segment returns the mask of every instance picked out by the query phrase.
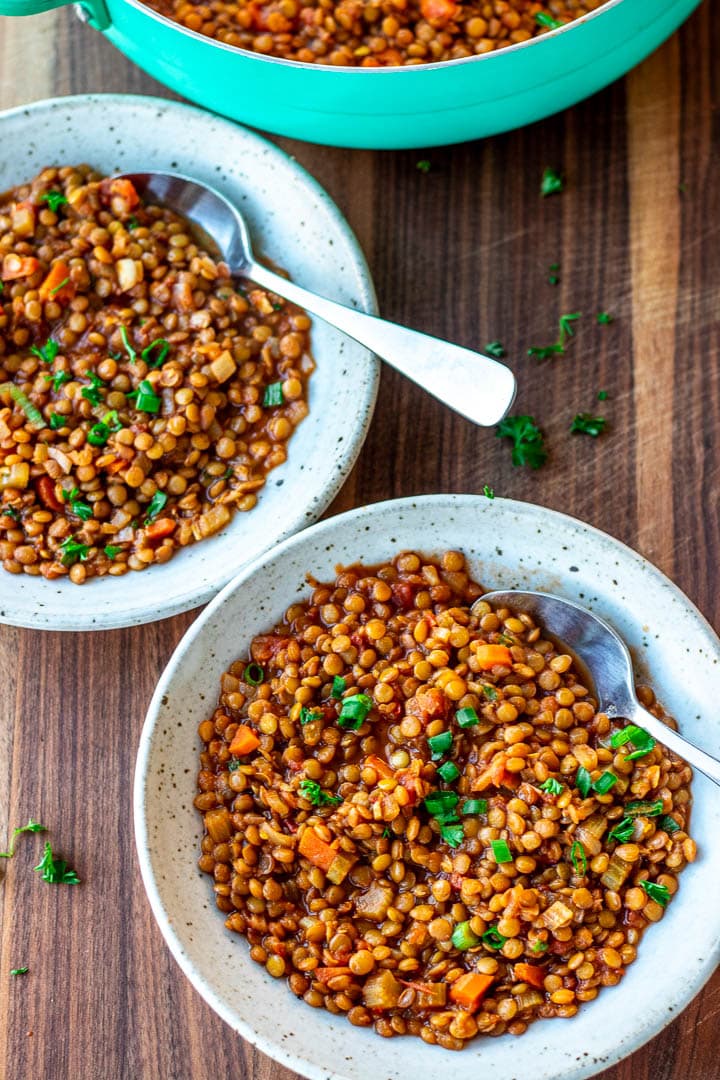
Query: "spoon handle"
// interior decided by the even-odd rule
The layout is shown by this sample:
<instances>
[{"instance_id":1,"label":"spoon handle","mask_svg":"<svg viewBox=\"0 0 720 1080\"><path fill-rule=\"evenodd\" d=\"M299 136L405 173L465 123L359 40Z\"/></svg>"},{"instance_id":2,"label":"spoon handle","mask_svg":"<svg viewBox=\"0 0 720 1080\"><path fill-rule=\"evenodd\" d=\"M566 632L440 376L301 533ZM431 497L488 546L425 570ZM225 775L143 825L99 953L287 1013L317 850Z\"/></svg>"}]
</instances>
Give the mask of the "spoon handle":
<instances>
[{"instance_id":1,"label":"spoon handle","mask_svg":"<svg viewBox=\"0 0 720 1080\"><path fill-rule=\"evenodd\" d=\"M706 752L693 745L677 732L665 725L641 705L637 703L635 711L630 719L634 723L648 731L659 742L685 760L696 769L703 773L716 784L720 786L720 761Z\"/></svg>"},{"instance_id":2,"label":"spoon handle","mask_svg":"<svg viewBox=\"0 0 720 1080\"><path fill-rule=\"evenodd\" d=\"M351 308L308 291L269 270L261 264L254 262L243 271L243 276L297 304L367 347L400 372L469 420L481 425L492 426L501 420L514 400L516 386L514 376L508 367L486 356Z\"/></svg>"}]
</instances>

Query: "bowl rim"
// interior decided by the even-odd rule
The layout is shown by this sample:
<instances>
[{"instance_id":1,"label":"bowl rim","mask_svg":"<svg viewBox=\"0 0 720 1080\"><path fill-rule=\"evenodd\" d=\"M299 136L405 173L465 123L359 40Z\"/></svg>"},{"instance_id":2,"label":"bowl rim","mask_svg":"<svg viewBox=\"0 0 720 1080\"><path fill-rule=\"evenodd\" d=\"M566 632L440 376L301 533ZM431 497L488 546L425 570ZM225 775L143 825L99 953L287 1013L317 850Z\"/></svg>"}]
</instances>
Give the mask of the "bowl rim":
<instances>
[{"instance_id":1,"label":"bowl rim","mask_svg":"<svg viewBox=\"0 0 720 1080\"><path fill-rule=\"evenodd\" d=\"M264 54L228 44L181 25L171 18L156 11L141 0L124 0L125 3L158 22L193 40L209 43L213 47L260 62L313 72L331 71L342 76L351 74L397 76L401 73L424 71L436 71L469 63L488 62L533 46L547 39L554 39L606 14L626 0L607 0L598 8L568 23L526 40L483 54L417 65L402 65L376 68L345 65L312 64Z\"/></svg>"},{"instance_id":2,"label":"bowl rim","mask_svg":"<svg viewBox=\"0 0 720 1080\"><path fill-rule=\"evenodd\" d=\"M153 869L152 843L149 836L146 810L151 745L156 726L160 722L163 699L180 663L229 596L260 571L267 560L281 558L295 544L305 541L309 533L316 541L339 525L358 520L369 511L380 513L391 509L398 514L418 506L471 505L486 507L488 500L480 494L446 492L390 499L364 505L325 519L294 535L257 557L223 588L186 631L167 662L149 704L139 740L133 783L133 814L136 850L143 883L150 906L167 946L186 978L209 1005L234 1031L273 1060L311 1080L344 1080L345 1075L328 1067L318 1067L284 1045L253 1029L252 1022L232 1010L230 1006L207 982L190 957L185 954L182 940L165 910ZM595 540L612 543L618 551L652 574L656 581L689 612L720 653L720 639L710 623L685 593L666 575L639 552L610 534L576 517L535 503L498 497L492 502L510 508L521 508L523 512L559 527L579 527ZM692 982L685 982L673 998L673 1007L658 1024L656 1019L641 1022L627 1041L606 1052L593 1064L586 1062L572 1076L589 1078L627 1058L658 1035L686 1009L710 978L720 961L720 941L703 958Z\"/></svg>"},{"instance_id":3,"label":"bowl rim","mask_svg":"<svg viewBox=\"0 0 720 1080\"><path fill-rule=\"evenodd\" d=\"M169 112L175 117L187 114L196 121L226 128L228 137L254 144L266 160L275 161L284 169L290 169L293 177L318 204L325 207L334 224L335 236L345 240L352 262L352 274L357 278L356 309L375 316L379 313L376 291L368 263L358 238L337 203L313 175L291 154L257 131L192 103L148 95L128 93L92 93L48 97L0 111L0 130L5 122L20 121L31 125L35 116L50 114L55 110L85 108L98 113L124 108ZM87 614L81 617L76 612L54 611L50 616L43 597L24 596L22 600L5 601L0 612L0 624L36 629L67 632L109 630L149 623L174 616L207 603L228 583L227 573L217 573L212 584L198 586L189 574L186 584L180 580L169 601L164 601L159 609L137 604L115 615L115 608L106 603L99 615L93 605L93 590L120 588L120 578L93 578L84 585ZM350 430L343 447L342 459L326 478L311 506L306 500L295 516L283 520L282 536L284 540L318 519L343 487L359 455L371 425L380 383L381 363L377 356L364 346L359 346L367 355L368 375L366 388L359 403L366 421ZM225 530L237 527L240 517L237 513ZM63 577L62 581L67 588L78 589ZM58 588L57 582L47 581L46 586ZM12 577L0 569L3 581ZM233 578L241 568L229 572ZM101 600L109 599L106 591Z\"/></svg>"}]
</instances>

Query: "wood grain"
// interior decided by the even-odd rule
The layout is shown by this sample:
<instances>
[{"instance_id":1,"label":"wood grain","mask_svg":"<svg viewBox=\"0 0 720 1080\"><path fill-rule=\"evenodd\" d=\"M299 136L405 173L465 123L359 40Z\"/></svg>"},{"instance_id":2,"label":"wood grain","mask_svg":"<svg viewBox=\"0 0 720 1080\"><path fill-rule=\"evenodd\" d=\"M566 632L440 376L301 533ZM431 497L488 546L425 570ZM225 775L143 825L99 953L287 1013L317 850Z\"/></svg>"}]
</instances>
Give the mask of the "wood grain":
<instances>
[{"instance_id":1,"label":"wood grain","mask_svg":"<svg viewBox=\"0 0 720 1080\"><path fill-rule=\"evenodd\" d=\"M479 491L489 482L497 492L571 512L640 549L671 574L715 626L720 623L720 244L720 132L716 111L720 96L720 0L707 0L679 34L629 77L572 110L526 130L450 149L376 153L333 150L276 139L314 174L341 206L365 249L385 315L474 347L499 337L521 381L516 411L534 414L546 433L552 458L540 472L512 468L507 445L449 413L391 371L385 370L375 419L359 462L332 509L418 492ZM135 751L145 709L159 674L192 614L143 628L82 636L0 629L0 835L32 816L50 825L53 845L74 863L84 882L80 888L46 888L33 873L43 837L22 837L15 860L0 869L0 1076L9 1080L205 1080L209 1077L290 1080L291 1075L242 1042L206 1007L177 970L152 919L135 863L130 794ZM66 11L0 23L0 108L55 94L113 91L167 93ZM716 1080L720 1001L718 973L685 1012L641 1052L601 1074L602 1080ZM526 358L527 346L551 343L562 311L584 313L566 357L542 364ZM612 428L597 441L567 433L577 411L602 411ZM545 165L563 169L568 181L564 195L540 200L537 187ZM549 264L560 263L559 286L547 284ZM26 963L31 973L11 980L8 970ZM612 311L612 325L597 326L595 313ZM427 176L415 169L420 157L432 161Z\"/></svg>"}]
</instances>

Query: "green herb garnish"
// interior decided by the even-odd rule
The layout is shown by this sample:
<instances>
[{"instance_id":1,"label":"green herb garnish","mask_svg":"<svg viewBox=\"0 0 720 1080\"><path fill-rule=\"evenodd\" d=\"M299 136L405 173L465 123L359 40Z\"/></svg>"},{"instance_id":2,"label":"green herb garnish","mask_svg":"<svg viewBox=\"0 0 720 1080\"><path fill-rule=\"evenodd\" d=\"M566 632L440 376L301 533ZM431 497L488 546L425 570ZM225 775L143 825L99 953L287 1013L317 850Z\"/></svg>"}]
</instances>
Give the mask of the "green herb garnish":
<instances>
[{"instance_id":1,"label":"green herb garnish","mask_svg":"<svg viewBox=\"0 0 720 1080\"><path fill-rule=\"evenodd\" d=\"M635 824L631 817L624 817L608 834L607 841L615 840L621 843L627 843L633 835Z\"/></svg>"},{"instance_id":2,"label":"green herb garnish","mask_svg":"<svg viewBox=\"0 0 720 1080\"><path fill-rule=\"evenodd\" d=\"M486 799L467 799L464 803L460 810L461 815L477 815L487 813L488 804Z\"/></svg>"},{"instance_id":3,"label":"green herb garnish","mask_svg":"<svg viewBox=\"0 0 720 1080\"><path fill-rule=\"evenodd\" d=\"M494 857L497 864L510 863L513 857L506 841L502 839L497 840L492 840L491 845Z\"/></svg>"},{"instance_id":4,"label":"green herb garnish","mask_svg":"<svg viewBox=\"0 0 720 1080\"><path fill-rule=\"evenodd\" d=\"M120 547L111 545L107 545L103 548L105 556L111 560L115 559L122 549Z\"/></svg>"},{"instance_id":5,"label":"green herb garnish","mask_svg":"<svg viewBox=\"0 0 720 1080\"><path fill-rule=\"evenodd\" d=\"M667 906L670 898L670 892L668 887L658 883L642 880L639 884L646 892L649 898L660 904L663 908Z\"/></svg>"},{"instance_id":6,"label":"green herb garnish","mask_svg":"<svg viewBox=\"0 0 720 1080\"><path fill-rule=\"evenodd\" d=\"M445 791L437 790L428 794L424 799L423 804L428 813L442 823L447 823L456 821L455 810L460 797L454 791Z\"/></svg>"},{"instance_id":7,"label":"green herb garnish","mask_svg":"<svg viewBox=\"0 0 720 1080\"><path fill-rule=\"evenodd\" d=\"M69 276L62 281L54 288L50 291L49 296L53 297L59 292L70 282Z\"/></svg>"},{"instance_id":8,"label":"green herb garnish","mask_svg":"<svg viewBox=\"0 0 720 1080\"><path fill-rule=\"evenodd\" d=\"M453 743L453 736L450 731L446 731L434 736L428 738L427 742L431 752L432 760L439 760L449 752Z\"/></svg>"},{"instance_id":9,"label":"green herb garnish","mask_svg":"<svg viewBox=\"0 0 720 1080\"><path fill-rule=\"evenodd\" d=\"M416 162L416 169L422 173L425 174L429 173L431 166L431 162L426 159L422 159Z\"/></svg>"},{"instance_id":10,"label":"green herb garnish","mask_svg":"<svg viewBox=\"0 0 720 1080\"><path fill-rule=\"evenodd\" d=\"M499 932L495 927L491 927L481 935L482 942L490 948L497 950L501 949L508 939L508 938L499 933Z\"/></svg>"},{"instance_id":11,"label":"green herb garnish","mask_svg":"<svg viewBox=\"0 0 720 1080\"><path fill-rule=\"evenodd\" d=\"M33 869L41 873L43 881L54 884L79 884L80 880L75 871L69 868L65 860L54 858L50 843L46 842L42 861Z\"/></svg>"},{"instance_id":12,"label":"green herb garnish","mask_svg":"<svg viewBox=\"0 0 720 1080\"><path fill-rule=\"evenodd\" d=\"M24 967L16 968L10 970L10 975L13 976L25 975L29 971L29 967L25 966Z\"/></svg>"},{"instance_id":13,"label":"green herb garnish","mask_svg":"<svg viewBox=\"0 0 720 1080\"><path fill-rule=\"evenodd\" d=\"M284 401L282 382L276 382L266 386L263 398L263 407L272 407L282 405Z\"/></svg>"},{"instance_id":14,"label":"green herb garnish","mask_svg":"<svg viewBox=\"0 0 720 1080\"><path fill-rule=\"evenodd\" d=\"M84 521L89 520L93 514L92 506L78 499L70 502L70 506L71 512Z\"/></svg>"},{"instance_id":15,"label":"green herb garnish","mask_svg":"<svg viewBox=\"0 0 720 1080\"><path fill-rule=\"evenodd\" d=\"M100 404L102 399L101 391L106 390L106 383L98 377L94 372L89 372L87 376L92 384L88 387L83 387L81 393L82 397L89 401L91 404L96 405Z\"/></svg>"},{"instance_id":16,"label":"green herb garnish","mask_svg":"<svg viewBox=\"0 0 720 1080\"><path fill-rule=\"evenodd\" d=\"M604 417L594 416L589 413L578 413L573 419L570 429L571 433L583 433L589 435L594 438L599 436L605 429L607 425L607 421Z\"/></svg>"},{"instance_id":17,"label":"green herb garnish","mask_svg":"<svg viewBox=\"0 0 720 1080\"><path fill-rule=\"evenodd\" d=\"M554 795L559 795L564 789L564 785L555 779L553 778L549 778L540 785L540 789L549 794Z\"/></svg>"},{"instance_id":18,"label":"green herb garnish","mask_svg":"<svg viewBox=\"0 0 720 1080\"><path fill-rule=\"evenodd\" d=\"M461 951L464 951L479 946L482 940L472 932L469 921L464 921L456 925L452 933L451 940L454 947Z\"/></svg>"},{"instance_id":19,"label":"green herb garnish","mask_svg":"<svg viewBox=\"0 0 720 1080\"><path fill-rule=\"evenodd\" d=\"M298 789L303 797L314 806L334 805L342 802L341 797L331 795L322 789L316 781L305 779L300 782Z\"/></svg>"},{"instance_id":20,"label":"green herb garnish","mask_svg":"<svg viewBox=\"0 0 720 1080\"><path fill-rule=\"evenodd\" d=\"M264 682L265 676L264 669L258 663L251 661L246 666L244 670L243 677L244 682L250 685L255 686L259 685Z\"/></svg>"},{"instance_id":21,"label":"green herb garnish","mask_svg":"<svg viewBox=\"0 0 720 1080\"><path fill-rule=\"evenodd\" d=\"M56 213L60 206L68 204L68 198L59 190L52 190L45 193L40 197L42 201L46 202L50 210L54 213Z\"/></svg>"},{"instance_id":22,"label":"green herb garnish","mask_svg":"<svg viewBox=\"0 0 720 1080\"><path fill-rule=\"evenodd\" d=\"M497 359L503 358L506 354L504 347L499 340L496 340L485 344L485 352L489 355Z\"/></svg>"},{"instance_id":23,"label":"green herb garnish","mask_svg":"<svg viewBox=\"0 0 720 1080\"><path fill-rule=\"evenodd\" d=\"M237 758L233 758L228 761L227 767L229 772L233 772L238 770L243 762Z\"/></svg>"},{"instance_id":24,"label":"green herb garnish","mask_svg":"<svg viewBox=\"0 0 720 1080\"><path fill-rule=\"evenodd\" d=\"M455 720L461 728L473 727L479 723L479 716L473 707L466 707L457 711L455 715Z\"/></svg>"},{"instance_id":25,"label":"green herb garnish","mask_svg":"<svg viewBox=\"0 0 720 1080\"><path fill-rule=\"evenodd\" d=\"M576 774L575 785L583 799L587 798L590 792L592 786L592 782L590 774L584 767L580 766Z\"/></svg>"},{"instance_id":26,"label":"green herb garnish","mask_svg":"<svg viewBox=\"0 0 720 1080\"><path fill-rule=\"evenodd\" d=\"M50 337L43 346L31 346L30 352L38 357L45 363L49 364L53 362L59 351L59 344Z\"/></svg>"},{"instance_id":27,"label":"green herb garnish","mask_svg":"<svg viewBox=\"0 0 720 1080\"><path fill-rule=\"evenodd\" d=\"M331 691L331 698L340 699L346 688L346 683L345 679L339 676L334 676Z\"/></svg>"},{"instance_id":28,"label":"green herb garnish","mask_svg":"<svg viewBox=\"0 0 720 1080\"><path fill-rule=\"evenodd\" d=\"M83 543L76 541L73 537L69 537L59 545L59 550L62 554L61 559L62 564L67 567L72 565L78 561L86 561L89 556L89 546Z\"/></svg>"},{"instance_id":29,"label":"green herb garnish","mask_svg":"<svg viewBox=\"0 0 720 1080\"><path fill-rule=\"evenodd\" d=\"M535 14L535 19L538 24L550 30L558 29L565 24L561 21L556 19L550 15L544 12L539 12ZM543 194L549 194L549 192L543 192ZM561 188L556 190L561 190Z\"/></svg>"},{"instance_id":30,"label":"green herb garnish","mask_svg":"<svg viewBox=\"0 0 720 1080\"><path fill-rule=\"evenodd\" d=\"M135 215L130 215L127 221L127 227L129 231L131 231L139 227L139 222Z\"/></svg>"},{"instance_id":31,"label":"green herb garnish","mask_svg":"<svg viewBox=\"0 0 720 1080\"><path fill-rule=\"evenodd\" d=\"M159 412L161 404L161 400L159 396L155 394L152 384L147 380L142 380L136 389L126 394L126 397L130 400L134 400L135 407L137 410L155 414Z\"/></svg>"},{"instance_id":32,"label":"green herb garnish","mask_svg":"<svg viewBox=\"0 0 720 1080\"><path fill-rule=\"evenodd\" d=\"M544 170L541 182L541 193L544 198L552 194L561 192L564 188L564 181L562 175L553 168L548 166Z\"/></svg>"},{"instance_id":33,"label":"green herb garnish","mask_svg":"<svg viewBox=\"0 0 720 1080\"><path fill-rule=\"evenodd\" d=\"M490 486L486 484L483 488L483 495L491 500L495 498L495 493L494 489Z\"/></svg>"},{"instance_id":34,"label":"green herb garnish","mask_svg":"<svg viewBox=\"0 0 720 1080\"><path fill-rule=\"evenodd\" d=\"M141 359L146 363L149 368L154 369L161 367L168 354L170 347L169 342L163 338L158 338L151 342L141 353ZM153 359L153 352L157 349L157 354Z\"/></svg>"},{"instance_id":35,"label":"green herb garnish","mask_svg":"<svg viewBox=\"0 0 720 1080\"><path fill-rule=\"evenodd\" d=\"M634 800L627 803L624 809L627 814L633 816L641 815L653 817L662 814L663 806L662 798L652 802L639 800Z\"/></svg>"},{"instance_id":36,"label":"green herb garnish","mask_svg":"<svg viewBox=\"0 0 720 1080\"><path fill-rule=\"evenodd\" d=\"M613 322L613 316L609 313L605 311L597 313L596 320L599 325L608 325Z\"/></svg>"},{"instance_id":37,"label":"green herb garnish","mask_svg":"<svg viewBox=\"0 0 720 1080\"><path fill-rule=\"evenodd\" d=\"M670 834L680 831L681 827L671 815L664 815L659 818L657 823L658 828Z\"/></svg>"},{"instance_id":38,"label":"green herb garnish","mask_svg":"<svg viewBox=\"0 0 720 1080\"><path fill-rule=\"evenodd\" d=\"M347 730L358 730L364 722L373 705L372 698L365 694L361 693L343 699L340 712L337 721L339 726Z\"/></svg>"},{"instance_id":39,"label":"green herb garnish","mask_svg":"<svg viewBox=\"0 0 720 1080\"><path fill-rule=\"evenodd\" d=\"M137 353L129 341L127 329L123 324L120 328L120 336L129 358L132 365L137 361Z\"/></svg>"},{"instance_id":40,"label":"green herb garnish","mask_svg":"<svg viewBox=\"0 0 720 1080\"><path fill-rule=\"evenodd\" d=\"M607 794L613 786L617 783L618 777L609 771L604 771L597 780L592 783L592 787L594 791L601 795Z\"/></svg>"},{"instance_id":41,"label":"green herb garnish","mask_svg":"<svg viewBox=\"0 0 720 1080\"><path fill-rule=\"evenodd\" d=\"M575 841L572 845L570 851L570 858L573 866L577 874L581 876L585 875L587 870L587 859L585 850L581 842Z\"/></svg>"},{"instance_id":42,"label":"green herb garnish","mask_svg":"<svg viewBox=\"0 0 720 1080\"><path fill-rule=\"evenodd\" d=\"M438 774L444 782L449 784L455 781L461 773L454 763L450 761L445 761L438 769Z\"/></svg>"},{"instance_id":43,"label":"green herb garnish","mask_svg":"<svg viewBox=\"0 0 720 1080\"><path fill-rule=\"evenodd\" d=\"M43 376L45 380L52 383L52 390L57 393L63 385L71 380L71 375L63 370L59 370L53 374L48 373Z\"/></svg>"},{"instance_id":44,"label":"green herb garnish","mask_svg":"<svg viewBox=\"0 0 720 1080\"><path fill-rule=\"evenodd\" d=\"M163 491L157 491L148 505L145 515L146 521L151 521L160 513L165 506L168 500L168 496Z\"/></svg>"},{"instance_id":45,"label":"green herb garnish","mask_svg":"<svg viewBox=\"0 0 720 1080\"><path fill-rule=\"evenodd\" d=\"M5 852L0 852L0 858L12 858L15 852L15 841L18 836L24 833L33 833L47 831L47 827L37 822L35 822L31 817L25 826L16 828L12 832L10 841L9 850Z\"/></svg>"},{"instance_id":46,"label":"green herb garnish","mask_svg":"<svg viewBox=\"0 0 720 1080\"><path fill-rule=\"evenodd\" d=\"M500 438L509 438L513 440L512 455L512 462L514 466L528 465L532 468L536 469L542 466L547 459L548 454L545 448L543 434L535 422L533 417L526 415L518 415L504 418L496 428L496 436Z\"/></svg>"},{"instance_id":47,"label":"green herb garnish","mask_svg":"<svg viewBox=\"0 0 720 1080\"><path fill-rule=\"evenodd\" d=\"M542 953L546 952L549 947L547 942L541 941L536 941L531 948L532 953Z\"/></svg>"},{"instance_id":48,"label":"green herb garnish","mask_svg":"<svg viewBox=\"0 0 720 1080\"><path fill-rule=\"evenodd\" d=\"M457 848L464 841L464 830L462 824L440 824L440 833L441 837L451 848Z\"/></svg>"},{"instance_id":49,"label":"green herb garnish","mask_svg":"<svg viewBox=\"0 0 720 1080\"><path fill-rule=\"evenodd\" d=\"M315 709L311 709L305 706L302 706L299 717L299 721L302 726L316 719L324 717L322 710Z\"/></svg>"},{"instance_id":50,"label":"green herb garnish","mask_svg":"<svg viewBox=\"0 0 720 1080\"><path fill-rule=\"evenodd\" d=\"M68 418L60 414L52 413L49 418L50 428L55 431L58 430L67 425Z\"/></svg>"},{"instance_id":51,"label":"green herb garnish","mask_svg":"<svg viewBox=\"0 0 720 1080\"><path fill-rule=\"evenodd\" d=\"M488 700L493 701L498 698L498 693L495 687L486 684L482 684L482 689L485 696Z\"/></svg>"}]
</instances>

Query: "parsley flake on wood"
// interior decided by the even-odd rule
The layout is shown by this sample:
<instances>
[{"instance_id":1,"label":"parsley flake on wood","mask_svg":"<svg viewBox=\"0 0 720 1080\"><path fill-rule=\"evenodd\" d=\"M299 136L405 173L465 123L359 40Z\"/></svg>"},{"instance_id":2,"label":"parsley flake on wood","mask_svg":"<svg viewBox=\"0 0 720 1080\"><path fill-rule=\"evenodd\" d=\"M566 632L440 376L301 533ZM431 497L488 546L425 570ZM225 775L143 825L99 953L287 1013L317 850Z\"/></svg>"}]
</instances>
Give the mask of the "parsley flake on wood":
<instances>
[{"instance_id":1,"label":"parsley flake on wood","mask_svg":"<svg viewBox=\"0 0 720 1080\"><path fill-rule=\"evenodd\" d=\"M14 829L11 835L9 850L5 852L0 852L0 858L13 858L15 851L15 843L16 837L24 833L31 832L40 832L47 831L47 827L37 822L30 818L28 822L25 826L19 827Z\"/></svg>"},{"instance_id":2,"label":"parsley flake on wood","mask_svg":"<svg viewBox=\"0 0 720 1080\"><path fill-rule=\"evenodd\" d=\"M50 843L46 842L42 861L33 870L41 873L43 882L54 884L79 884L80 880L74 870L69 868L65 860L54 858Z\"/></svg>"},{"instance_id":3,"label":"parsley flake on wood","mask_svg":"<svg viewBox=\"0 0 720 1080\"><path fill-rule=\"evenodd\" d=\"M513 439L512 456L512 462L514 466L528 465L532 468L536 469L542 466L547 459L548 454L544 444L544 436L532 417L527 415L508 416L496 427L496 437Z\"/></svg>"},{"instance_id":4,"label":"parsley flake on wood","mask_svg":"<svg viewBox=\"0 0 720 1080\"><path fill-rule=\"evenodd\" d=\"M602 311L597 314L596 318L597 324L602 325L608 325L613 322L613 316L609 313L605 311Z\"/></svg>"},{"instance_id":5,"label":"parsley flake on wood","mask_svg":"<svg viewBox=\"0 0 720 1080\"><path fill-rule=\"evenodd\" d=\"M18 976L26 974L29 970L28 965L23 967L16 968L10 970L10 976Z\"/></svg>"},{"instance_id":6,"label":"parsley flake on wood","mask_svg":"<svg viewBox=\"0 0 720 1080\"><path fill-rule=\"evenodd\" d=\"M553 168L548 166L544 170L541 182L541 193L543 197L563 191L564 187L564 181L562 175Z\"/></svg>"},{"instance_id":7,"label":"parsley flake on wood","mask_svg":"<svg viewBox=\"0 0 720 1080\"><path fill-rule=\"evenodd\" d=\"M597 400L602 401L606 400L608 397L608 392L605 390L600 390L597 395Z\"/></svg>"},{"instance_id":8,"label":"parsley flake on wood","mask_svg":"<svg viewBox=\"0 0 720 1080\"><path fill-rule=\"evenodd\" d=\"M487 498L491 500L495 499L495 493L494 488L486 484L485 484L483 488L483 495Z\"/></svg>"},{"instance_id":9,"label":"parsley flake on wood","mask_svg":"<svg viewBox=\"0 0 720 1080\"><path fill-rule=\"evenodd\" d=\"M497 359L503 358L506 354L504 347L499 340L495 340L485 345L485 352L489 355Z\"/></svg>"},{"instance_id":10,"label":"parsley flake on wood","mask_svg":"<svg viewBox=\"0 0 720 1080\"><path fill-rule=\"evenodd\" d=\"M589 413L579 413L574 418L570 429L571 433L583 433L589 435L594 438L598 437L605 429L607 425L607 420L602 417L596 417Z\"/></svg>"},{"instance_id":11,"label":"parsley flake on wood","mask_svg":"<svg viewBox=\"0 0 720 1080\"><path fill-rule=\"evenodd\" d=\"M422 159L416 162L416 166L417 170L422 173L425 174L429 173L431 166L431 162L426 159Z\"/></svg>"}]
</instances>

